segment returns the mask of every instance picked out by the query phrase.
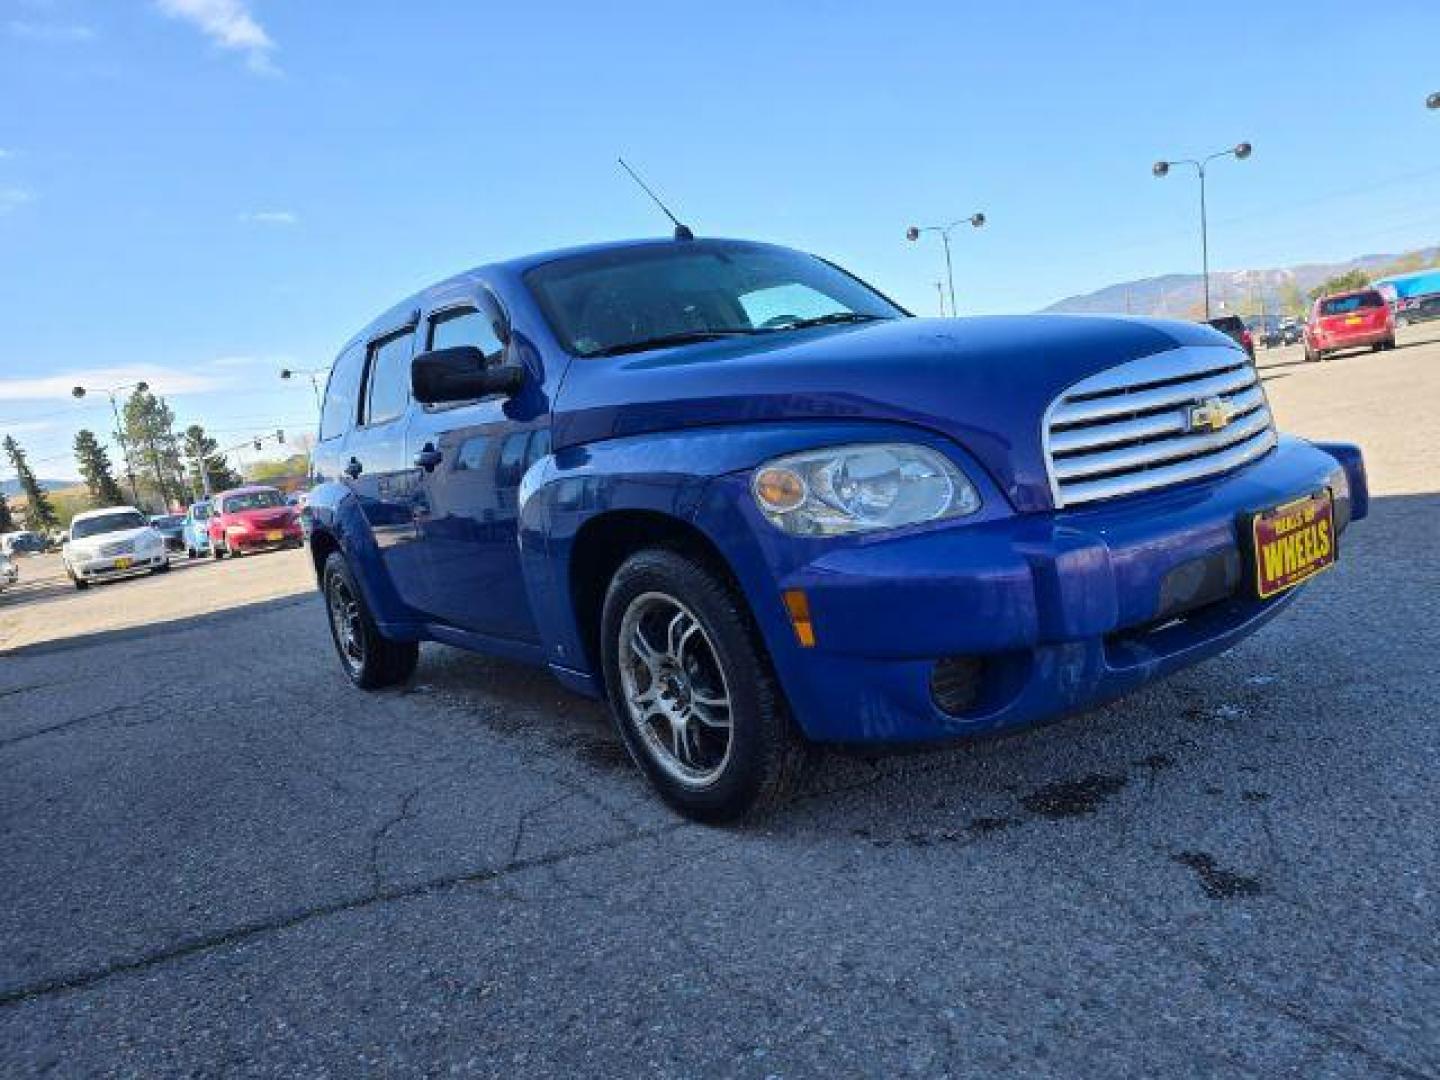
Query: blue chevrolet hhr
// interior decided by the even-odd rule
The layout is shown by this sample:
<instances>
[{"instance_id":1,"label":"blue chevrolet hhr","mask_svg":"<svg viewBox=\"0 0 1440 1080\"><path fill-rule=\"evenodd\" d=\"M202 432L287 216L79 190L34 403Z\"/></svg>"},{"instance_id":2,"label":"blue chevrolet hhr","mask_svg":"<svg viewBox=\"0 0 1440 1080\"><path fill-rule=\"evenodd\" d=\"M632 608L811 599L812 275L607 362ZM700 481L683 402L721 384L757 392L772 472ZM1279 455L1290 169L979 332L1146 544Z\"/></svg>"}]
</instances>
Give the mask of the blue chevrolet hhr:
<instances>
[{"instance_id":1,"label":"blue chevrolet hhr","mask_svg":"<svg viewBox=\"0 0 1440 1080\"><path fill-rule=\"evenodd\" d=\"M1021 727L1102 702L1225 649L1283 610L1307 580L1336 563L1341 533L1368 508L1359 450L1277 435L1257 372L1231 340L1201 324L1101 317L918 319L833 263L775 245L683 238L572 249L484 266L432 286L380 315L341 350L329 378L314 465L312 556L344 673L367 690L408 679L424 639L545 665L569 688L607 698L628 751L669 804L699 820L728 820L773 803L797 774L810 743L922 742Z\"/></svg>"}]
</instances>

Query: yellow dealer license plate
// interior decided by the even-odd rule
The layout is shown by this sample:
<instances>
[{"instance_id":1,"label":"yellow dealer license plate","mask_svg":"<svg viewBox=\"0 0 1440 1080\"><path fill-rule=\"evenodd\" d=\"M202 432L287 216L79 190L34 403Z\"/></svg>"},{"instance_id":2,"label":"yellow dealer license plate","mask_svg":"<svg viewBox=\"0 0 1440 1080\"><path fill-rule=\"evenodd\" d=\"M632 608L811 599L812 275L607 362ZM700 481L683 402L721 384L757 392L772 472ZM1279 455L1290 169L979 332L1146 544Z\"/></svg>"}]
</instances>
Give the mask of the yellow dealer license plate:
<instances>
[{"instance_id":1,"label":"yellow dealer license plate","mask_svg":"<svg viewBox=\"0 0 1440 1080\"><path fill-rule=\"evenodd\" d=\"M1359 316L1351 316L1346 318L1345 325L1350 326L1360 325L1363 319Z\"/></svg>"},{"instance_id":2,"label":"yellow dealer license plate","mask_svg":"<svg viewBox=\"0 0 1440 1080\"><path fill-rule=\"evenodd\" d=\"M113 568L116 570L122 570L130 568L133 563L133 559L128 557L120 557L113 560Z\"/></svg>"},{"instance_id":3,"label":"yellow dealer license plate","mask_svg":"<svg viewBox=\"0 0 1440 1080\"><path fill-rule=\"evenodd\" d=\"M1258 596L1262 599L1272 597L1305 581L1333 565L1337 559L1333 504L1330 493L1326 491L1254 515L1251 519L1251 535Z\"/></svg>"},{"instance_id":4,"label":"yellow dealer license plate","mask_svg":"<svg viewBox=\"0 0 1440 1080\"><path fill-rule=\"evenodd\" d=\"M267 542L279 542L283 540L283 532L278 530L274 530L266 533L266 538Z\"/></svg>"}]
</instances>

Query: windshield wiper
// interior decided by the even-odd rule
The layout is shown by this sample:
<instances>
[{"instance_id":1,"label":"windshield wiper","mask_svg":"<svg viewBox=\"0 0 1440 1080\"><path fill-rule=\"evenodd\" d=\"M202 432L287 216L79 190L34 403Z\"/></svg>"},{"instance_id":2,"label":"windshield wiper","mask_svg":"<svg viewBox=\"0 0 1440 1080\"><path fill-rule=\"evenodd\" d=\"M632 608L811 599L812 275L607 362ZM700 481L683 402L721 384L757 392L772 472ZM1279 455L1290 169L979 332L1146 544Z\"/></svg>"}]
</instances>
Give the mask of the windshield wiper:
<instances>
[{"instance_id":1,"label":"windshield wiper","mask_svg":"<svg viewBox=\"0 0 1440 1080\"><path fill-rule=\"evenodd\" d=\"M728 337L749 335L761 332L751 328L728 328L685 331L634 341L620 343L585 353L585 357L603 357L621 355L686 344L720 339Z\"/></svg>"},{"instance_id":2,"label":"windshield wiper","mask_svg":"<svg viewBox=\"0 0 1440 1080\"><path fill-rule=\"evenodd\" d=\"M855 312L834 312L825 315L807 318L798 318L793 321L772 328L772 331L786 331L828 325L863 323L875 321L886 321L888 317Z\"/></svg>"}]
</instances>

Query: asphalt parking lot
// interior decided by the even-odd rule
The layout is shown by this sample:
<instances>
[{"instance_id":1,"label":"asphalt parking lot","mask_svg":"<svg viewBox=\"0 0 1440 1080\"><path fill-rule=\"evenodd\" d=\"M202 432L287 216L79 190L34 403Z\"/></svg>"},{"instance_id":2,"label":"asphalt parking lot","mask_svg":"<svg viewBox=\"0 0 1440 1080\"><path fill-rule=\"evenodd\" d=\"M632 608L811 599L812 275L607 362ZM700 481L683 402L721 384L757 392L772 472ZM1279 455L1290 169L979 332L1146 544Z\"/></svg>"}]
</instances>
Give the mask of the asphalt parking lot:
<instances>
[{"instance_id":1,"label":"asphalt parking lot","mask_svg":"<svg viewBox=\"0 0 1440 1080\"><path fill-rule=\"evenodd\" d=\"M1282 428L1361 442L1370 460L1373 516L1345 537L1341 562L1283 617L1233 651L1114 706L1026 735L903 757L826 756L797 800L760 827L726 831L681 822L649 795L595 704L569 696L544 674L428 646L413 686L366 697L341 680L303 552L177 565L174 572L74 593L45 559L24 562L22 587L0 594L0 1066L5 1075L1030 1075L1440 1076L1440 442L1440 328L1402 331L1402 349L1305 365L1295 348L1260 353Z\"/></svg>"}]
</instances>

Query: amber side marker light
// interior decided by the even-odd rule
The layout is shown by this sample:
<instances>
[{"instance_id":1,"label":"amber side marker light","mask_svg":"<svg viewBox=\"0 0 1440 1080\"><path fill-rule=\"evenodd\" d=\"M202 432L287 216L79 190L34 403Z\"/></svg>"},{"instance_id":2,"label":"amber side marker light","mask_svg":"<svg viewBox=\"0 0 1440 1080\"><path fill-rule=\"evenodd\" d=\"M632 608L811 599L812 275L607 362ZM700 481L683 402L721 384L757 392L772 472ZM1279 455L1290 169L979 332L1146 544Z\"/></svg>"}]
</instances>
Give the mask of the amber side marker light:
<instances>
[{"instance_id":1,"label":"amber side marker light","mask_svg":"<svg viewBox=\"0 0 1440 1080\"><path fill-rule=\"evenodd\" d=\"M785 607L798 641L802 647L810 648L815 646L816 640L807 597L803 590L794 589L783 592L782 596Z\"/></svg>"}]
</instances>

